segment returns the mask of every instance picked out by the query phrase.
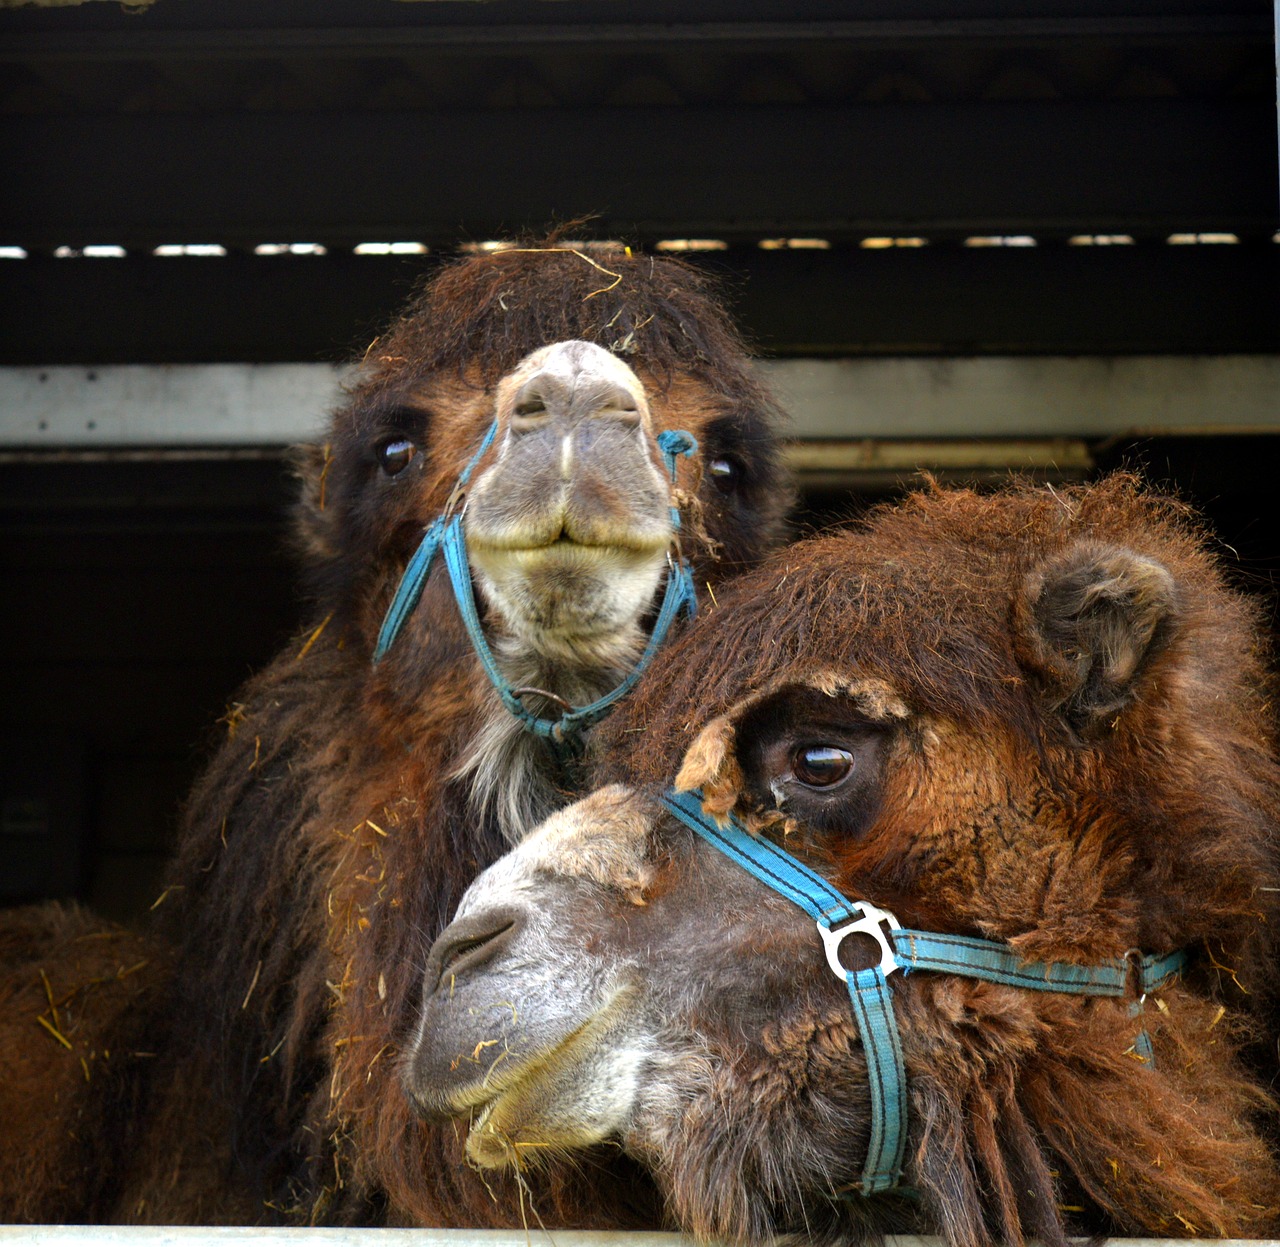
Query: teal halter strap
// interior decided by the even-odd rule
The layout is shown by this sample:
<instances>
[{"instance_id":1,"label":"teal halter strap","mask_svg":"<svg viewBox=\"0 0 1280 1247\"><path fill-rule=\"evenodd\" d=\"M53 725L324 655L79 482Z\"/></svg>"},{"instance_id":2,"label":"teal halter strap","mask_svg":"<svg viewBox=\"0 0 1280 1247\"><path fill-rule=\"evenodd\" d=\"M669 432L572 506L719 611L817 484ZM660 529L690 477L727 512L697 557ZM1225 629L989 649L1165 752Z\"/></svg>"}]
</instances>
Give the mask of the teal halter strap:
<instances>
[{"instance_id":1,"label":"teal halter strap","mask_svg":"<svg viewBox=\"0 0 1280 1247\"><path fill-rule=\"evenodd\" d=\"M379 663L394 642L405 622L419 602L433 561L442 539L446 522L462 498L474 470L495 439L499 422L495 419L487 429L478 448L459 474L442 514L426 529L422 540L408 563L380 628L373 657L373 664Z\"/></svg>"},{"instance_id":2,"label":"teal halter strap","mask_svg":"<svg viewBox=\"0 0 1280 1247\"><path fill-rule=\"evenodd\" d=\"M896 970L905 975L915 970L951 973L1010 986L1083 995L1122 997L1134 986L1140 997L1165 985L1186 965L1186 954L1180 951L1161 956L1131 954L1091 966L1024 961L1008 946L978 938L905 929L892 914L865 901L848 900L823 878L772 842L749 834L731 814L723 827L703 810L701 793L668 791L662 797L665 807L679 820L736 863L814 918L831 969L847 986L867 1061L871 1100L869 1149L859 1188L864 1196L899 1187L907 1129L906 1079L901 1046L888 979ZM839 960L840 943L855 933L872 937L882 953L878 965L858 971L847 970ZM1135 1046L1139 1059L1147 1060L1150 1044L1144 1032Z\"/></svg>"},{"instance_id":3,"label":"teal halter strap","mask_svg":"<svg viewBox=\"0 0 1280 1247\"><path fill-rule=\"evenodd\" d=\"M481 626L470 574L461 513L453 513L473 471L497 433L496 421L486 433L484 442L462 472L444 512L429 527L406 568L380 630L372 662L381 662L419 601L437 553L443 548L445 563L456 602L469 639L485 673L506 709L530 732L558 746L569 746L583 730L595 724L629 693L651 661L681 610L692 618L698 605L691 570L685 558L668 556L668 571L663 599L649 639L637 663L614 689L584 707L570 708L556 719L541 717L524 708L520 690L513 689L503 675ZM684 430L667 430L657 438L674 488L677 457L693 455L698 442ZM679 508L673 500L670 509L672 529L678 535L680 524Z\"/></svg>"},{"instance_id":4,"label":"teal halter strap","mask_svg":"<svg viewBox=\"0 0 1280 1247\"><path fill-rule=\"evenodd\" d=\"M691 618L696 608L696 597L690 570L683 560L678 564L668 556L669 567L663 601L648 642L640 658L624 679L607 694L583 707L569 710L557 719L542 718L528 711L502 674L481 627L471 582L460 516L455 516L447 524L442 541L446 565L458 607L472 645L484 671L508 711L529 731L538 736L560 742L593 725L606 715L616 702L629 693L663 642L678 613L683 609Z\"/></svg>"}]
</instances>

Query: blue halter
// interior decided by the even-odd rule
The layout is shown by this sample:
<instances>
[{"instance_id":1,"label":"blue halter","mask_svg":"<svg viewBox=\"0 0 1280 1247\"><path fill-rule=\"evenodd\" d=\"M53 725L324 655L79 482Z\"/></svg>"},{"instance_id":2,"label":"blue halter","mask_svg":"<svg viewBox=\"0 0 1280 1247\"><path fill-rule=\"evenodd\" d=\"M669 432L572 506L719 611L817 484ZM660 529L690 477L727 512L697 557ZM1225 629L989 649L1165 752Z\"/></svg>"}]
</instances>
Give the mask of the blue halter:
<instances>
[{"instance_id":1,"label":"blue halter","mask_svg":"<svg viewBox=\"0 0 1280 1247\"><path fill-rule=\"evenodd\" d=\"M530 732L557 745L571 744L580 732L600 721L618 701L629 693L662 644L674 620L682 610L691 618L696 612L696 594L689 564L683 557L668 556L668 571L662 604L646 647L634 667L613 690L582 708L569 707L558 719L543 718L528 711L521 701L522 694L539 690L513 689L503 675L481 626L472 585L459 505L473 471L497 435L497 421L493 421L474 456L462 470L442 514L426 530L423 539L408 564L381 625L373 657L374 665L382 660L419 601L437 552L442 549L454 596L469 639L485 673L506 709ZM667 429L656 438L674 487L676 480L676 457L693 455L698 443L688 432ZM678 535L681 523L677 504L669 505L672 531Z\"/></svg>"},{"instance_id":2,"label":"blue halter","mask_svg":"<svg viewBox=\"0 0 1280 1247\"><path fill-rule=\"evenodd\" d=\"M662 803L681 822L750 873L814 918L831 970L848 988L868 1067L871 1103L869 1148L859 1188L864 1196L899 1188L907 1128L906 1080L901 1045L887 978L896 971L923 970L956 974L1004 985L1081 995L1123 997L1133 984L1140 999L1164 986L1186 966L1186 953L1176 952L1163 956L1124 956L1090 966L1023 961L1007 946L979 938L905 929L892 914L865 901L850 901L808 867L768 840L750 835L731 814L725 827L703 811L701 793L666 791ZM881 953L879 964L856 972L846 969L838 959L841 942L854 933L872 937ZM1135 1047L1138 1058L1148 1064L1150 1045L1144 1031Z\"/></svg>"}]
</instances>

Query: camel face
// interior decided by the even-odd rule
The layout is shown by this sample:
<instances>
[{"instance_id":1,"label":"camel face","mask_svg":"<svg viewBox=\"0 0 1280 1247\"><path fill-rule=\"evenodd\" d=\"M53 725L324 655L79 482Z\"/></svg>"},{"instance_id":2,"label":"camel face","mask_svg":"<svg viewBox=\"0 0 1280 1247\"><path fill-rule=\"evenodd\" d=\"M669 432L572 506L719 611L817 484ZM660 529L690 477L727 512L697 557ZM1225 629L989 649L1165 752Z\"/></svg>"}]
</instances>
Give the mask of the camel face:
<instances>
[{"instance_id":1,"label":"camel face","mask_svg":"<svg viewBox=\"0 0 1280 1247\"><path fill-rule=\"evenodd\" d=\"M723 313L708 296L703 279L680 265L617 253L621 282L604 290L594 263L575 252L516 250L448 265L428 283L400 321L368 350L345 407L334 415L329 443L308 456L297 529L326 635L348 655L369 657L368 705L396 741L433 737L444 722L461 723L436 769L445 781L461 783L473 812L495 816L509 842L564 802L582 732L628 688L644 654L662 644L668 625L682 623L706 589L777 545L790 496L773 427L777 413ZM425 556L442 516L450 516L449 549ZM551 749L537 733L556 730L567 719L564 748ZM675 431L686 432L673 466L668 457Z\"/></svg>"},{"instance_id":2,"label":"camel face","mask_svg":"<svg viewBox=\"0 0 1280 1247\"><path fill-rule=\"evenodd\" d=\"M674 536L670 515L670 481L660 469L653 422L643 385L627 365L597 345L570 340L532 353L497 386L495 408L500 433L493 459L477 475L469 492L465 521L469 556L483 593L512 633L531 645L551 651L582 638L599 638L628 627L647 609L666 567L666 552Z\"/></svg>"},{"instance_id":3,"label":"camel face","mask_svg":"<svg viewBox=\"0 0 1280 1247\"><path fill-rule=\"evenodd\" d=\"M837 1036L829 1056L853 1062L844 1078L851 1082L860 1063L843 988L826 969L809 921L664 816L656 800L621 786L611 786L558 813L476 881L428 959L421 1024L404 1071L405 1088L420 1110L432 1116L470 1116L467 1156L484 1168L537 1165L542 1152L580 1149L611 1138L660 1164L690 1126L686 1114L693 1105L706 1123L759 1112L749 1107L748 1087L716 1069L723 1062L768 1064L764 1053L744 1047L743 1022L757 1025L776 1014L778 1000L797 992ZM845 1139L843 1168L853 1182L857 1160Z\"/></svg>"},{"instance_id":4,"label":"camel face","mask_svg":"<svg viewBox=\"0 0 1280 1247\"><path fill-rule=\"evenodd\" d=\"M387 332L370 344L321 443L298 451L302 488L294 524L312 612L301 635L236 695L223 739L186 806L178 856L158 913L173 956L76 999L75 1051L45 1036L63 1064L59 1078L33 1085L49 1054L7 1065L23 1115L0 1139L0 1219L181 1222L298 1217L321 1224L515 1225L531 1199L550 1224L650 1225L655 1188L628 1159L539 1181L536 1193L504 1176L459 1168L461 1141L452 1125L425 1126L402 1095L395 1056L416 1024L424 954L473 878L520 836L581 792L583 735L630 687L636 660L663 635L645 616L660 596L682 627L685 577L669 597L659 586L678 504L681 546L699 599L779 543L790 497L774 427L778 413L708 279L690 266L616 247L546 243L437 263ZM25 961L0 1043L24 1055L51 997ZM675 428L689 431L699 451L679 461L676 487L653 443ZM58 1005L45 1021L69 1026L63 976L84 958L65 947L47 971ZM567 704L590 710L553 738L539 732ZM458 521L433 559L425 535L446 511ZM461 473L474 462L465 504L455 491Z\"/></svg>"},{"instance_id":5,"label":"camel face","mask_svg":"<svg viewBox=\"0 0 1280 1247\"><path fill-rule=\"evenodd\" d=\"M789 1233L850 1238L876 1228L938 1232L957 1246L1122 1230L1264 1233L1275 1224L1280 1181L1264 1140L1261 1089L1237 1055L1247 998L1272 993L1279 782L1257 660L1257 624L1175 509L1121 481L1073 492L1024 490L993 498L941 491L873 516L863 530L800 543L722 593L720 610L694 624L608 730L595 793L553 816L475 882L429 957L418 1029L401 1074L420 1113L468 1117L467 1155L479 1166L510 1169L611 1140L650 1171L683 1230L745 1243ZM1189 968L1155 989L1099 998L920 969L888 980L904 1059L908 1117L903 1182L920 1196L856 1195L870 1135L869 1066L845 980L833 973L814 920L676 820L660 794L666 786L700 793L702 808L784 848L846 897L891 911L907 929L998 944L1021 968L1046 962L1082 968L1186 951ZM876 964L882 950L861 935L840 945L840 965L854 971Z\"/></svg>"},{"instance_id":6,"label":"camel face","mask_svg":"<svg viewBox=\"0 0 1280 1247\"><path fill-rule=\"evenodd\" d=\"M573 252L516 250L448 265L428 283L392 330L369 348L345 406L333 416L329 443L308 453L298 527L316 600L354 644L371 652L398 583L426 529L448 506L460 474L496 422L498 436L481 458L465 491L464 532L484 629L514 685L537 687L578 706L613 685L644 645L642 618L654 606L673 545L672 505L681 515L680 545L699 588L757 560L779 540L790 497L774 433L775 410L727 320L697 275L676 266L609 250L611 286L592 260ZM399 694L414 698L414 655L441 642L433 599L447 577L433 566L422 611L414 610L383 666ZM655 439L677 428L693 435L697 452L678 460L674 483Z\"/></svg>"}]
</instances>

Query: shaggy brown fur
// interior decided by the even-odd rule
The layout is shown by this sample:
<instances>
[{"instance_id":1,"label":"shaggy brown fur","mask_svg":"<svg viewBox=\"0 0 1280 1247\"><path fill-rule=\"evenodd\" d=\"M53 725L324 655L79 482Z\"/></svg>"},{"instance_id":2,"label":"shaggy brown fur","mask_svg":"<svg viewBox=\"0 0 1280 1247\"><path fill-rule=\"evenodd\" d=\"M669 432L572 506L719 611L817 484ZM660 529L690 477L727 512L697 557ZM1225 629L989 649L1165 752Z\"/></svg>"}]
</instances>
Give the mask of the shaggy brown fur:
<instances>
[{"instance_id":1,"label":"shaggy brown fur","mask_svg":"<svg viewBox=\"0 0 1280 1247\"><path fill-rule=\"evenodd\" d=\"M472 886L456 928L441 936L427 968L422 1032L405 1066L406 1089L425 1112L470 1111L470 1154L488 1165L526 1164L585 1140L615 1137L656 1176L671 1220L700 1236L755 1244L786 1233L819 1242L856 1242L882 1231L941 1233L955 1247L1066 1241L1068 1232L1260 1237L1280 1228L1280 1172L1261 1132L1276 1108L1238 1055L1277 979L1280 794L1260 619L1253 605L1230 590L1188 512L1121 477L1068 491L1022 488L992 497L937 489L873 514L860 529L799 543L725 589L597 738L599 791L556 815ZM1139 950L1190 953L1188 971L1143 1003L1034 991L923 971L892 980L911 1101L904 1179L920 1196L838 1197L858 1183L868 1143L867 1067L845 987L826 967L811 919L664 813L655 794L673 781L778 840L853 897L888 908L909 928L988 937L1034 960L1090 964ZM847 758L834 783L807 768L820 747ZM1134 1048L1144 1029L1154 1047L1154 1068Z\"/></svg>"},{"instance_id":2,"label":"shaggy brown fur","mask_svg":"<svg viewBox=\"0 0 1280 1247\"><path fill-rule=\"evenodd\" d=\"M1228 588L1194 516L1120 476L1097 486L1059 491L1028 488L988 499L965 491L932 491L872 515L861 531L804 542L735 584L599 737L600 779L661 785L686 763L685 783L703 783L718 802L769 823L771 802L744 771L742 735L780 711L764 692L817 684L827 693L882 680L909 710L911 723L887 762L875 817L855 833L835 836L792 823L787 847L812 854L844 891L893 909L906 926L1004 939L1030 959L1086 962L1136 949L1193 951L1193 969L1144 1013L1159 1063L1154 1072L1132 1058L1134 1025L1122 1006L916 974L896 988L913 1090L912 1180L923 1189L927 1222L958 1244L1020 1242L1030 1233L1058 1243L1067 1228L1231 1237L1276 1232L1280 1175L1255 1126L1273 1107L1237 1061L1237 1048L1276 995L1280 899L1280 772L1275 759L1265 632L1256 606ZM708 1199L728 1174L700 1171L711 1156L695 1128L668 1196L682 1223L708 1233L754 1236L763 1229L816 1229L826 1214L772 1226L717 1215ZM728 743L688 752L703 725L725 714ZM780 1125L765 1114L754 1146L768 1151ZM627 749L628 735L642 728L651 749ZM736 1108L751 1123L753 1099Z\"/></svg>"},{"instance_id":3,"label":"shaggy brown fur","mask_svg":"<svg viewBox=\"0 0 1280 1247\"><path fill-rule=\"evenodd\" d=\"M473 808L467 783L451 776L483 720L490 697L439 566L391 655L376 669L369 662L377 629L405 563L493 416L493 383L530 352L559 339L586 339L619 353L645 383L655 426L688 428L700 440L701 456L679 470L687 543L699 588L776 545L789 498L774 443L774 413L739 339L704 279L687 266L611 248L565 249L554 243L448 263L429 280L389 332L370 347L349 399L333 420L328 444L304 455L297 529L315 609L296 643L236 696L223 743L188 801L178 860L160 915L179 962L155 1040L160 1057L119 1077L139 1103L139 1122L100 1132L98 1163L113 1173L60 1208L65 1218L156 1221L413 1222L438 1225L520 1224L524 1194L511 1182L491 1189L460 1164L453 1130L428 1130L411 1118L394 1077L396 1054L416 1007L422 957L470 878L507 846L493 818ZM583 1224L643 1218L648 1197L641 1186L635 1211L617 1158L618 1186L600 1199L572 1175L543 1195L543 1216L570 1208ZM391 489L377 468L377 447L391 436L418 446L414 488ZM733 479L702 473L703 463L729 461Z\"/></svg>"},{"instance_id":4,"label":"shaggy brown fur","mask_svg":"<svg viewBox=\"0 0 1280 1247\"><path fill-rule=\"evenodd\" d=\"M105 924L79 909L51 905L8 911L0 925L0 1070L0 1190L5 1193L4 1212L14 1220L57 1220L86 1200L110 1199L111 1166L99 1163L98 1140L117 1133L135 1114L128 1097L129 1079L116 1073L155 1058L155 1036L147 1021L159 1011L169 968L157 946L122 928Z\"/></svg>"}]
</instances>

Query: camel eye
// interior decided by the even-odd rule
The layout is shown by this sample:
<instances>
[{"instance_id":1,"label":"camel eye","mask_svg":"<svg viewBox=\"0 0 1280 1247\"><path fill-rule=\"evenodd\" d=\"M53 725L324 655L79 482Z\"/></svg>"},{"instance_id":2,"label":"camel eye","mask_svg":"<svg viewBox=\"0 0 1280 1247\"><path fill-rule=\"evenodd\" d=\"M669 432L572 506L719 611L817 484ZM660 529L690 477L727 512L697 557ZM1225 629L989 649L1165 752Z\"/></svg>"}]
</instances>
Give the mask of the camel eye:
<instances>
[{"instance_id":1,"label":"camel eye","mask_svg":"<svg viewBox=\"0 0 1280 1247\"><path fill-rule=\"evenodd\" d=\"M711 459L707 464L706 471L714 486L719 490L726 493L732 491L737 485L740 475L740 470L738 466L733 460L726 458Z\"/></svg>"},{"instance_id":2,"label":"camel eye","mask_svg":"<svg viewBox=\"0 0 1280 1247\"><path fill-rule=\"evenodd\" d=\"M798 782L812 788L829 788L843 781L853 771L854 761L852 753L847 749L826 745L806 745L795 750L791 759L792 773Z\"/></svg>"},{"instance_id":3,"label":"camel eye","mask_svg":"<svg viewBox=\"0 0 1280 1247\"><path fill-rule=\"evenodd\" d=\"M377 452L378 461L384 473L390 476L395 476L408 466L416 453L417 449L414 443L404 438L391 438L379 445Z\"/></svg>"},{"instance_id":4,"label":"camel eye","mask_svg":"<svg viewBox=\"0 0 1280 1247\"><path fill-rule=\"evenodd\" d=\"M744 805L766 815L776 810L809 835L861 836L872 823L880 797L885 764L896 732L887 725L866 719L852 703L816 688L787 686L748 709L738 721L735 734L738 760L745 782Z\"/></svg>"}]
</instances>

